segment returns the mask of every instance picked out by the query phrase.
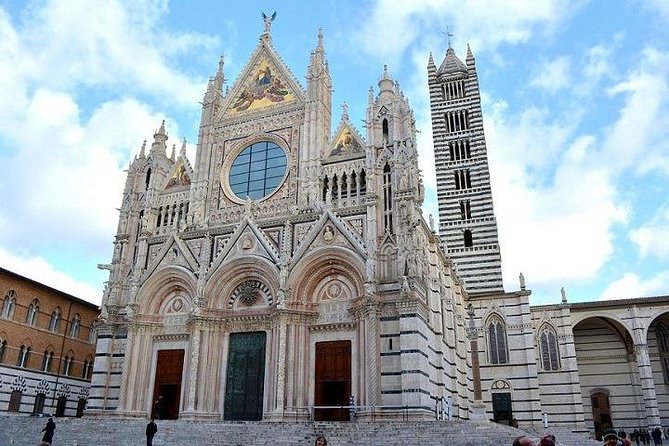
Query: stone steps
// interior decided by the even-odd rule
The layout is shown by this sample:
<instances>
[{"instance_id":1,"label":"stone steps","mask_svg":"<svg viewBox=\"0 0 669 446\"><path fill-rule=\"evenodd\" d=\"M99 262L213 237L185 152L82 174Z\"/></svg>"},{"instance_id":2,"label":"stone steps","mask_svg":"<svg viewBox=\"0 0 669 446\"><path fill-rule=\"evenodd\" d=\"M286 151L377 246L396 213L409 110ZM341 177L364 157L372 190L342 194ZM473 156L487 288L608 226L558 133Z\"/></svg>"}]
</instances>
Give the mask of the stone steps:
<instances>
[{"instance_id":1,"label":"stone steps","mask_svg":"<svg viewBox=\"0 0 669 446\"><path fill-rule=\"evenodd\" d=\"M474 446L498 446L511 445L514 438L523 433L517 429L492 423L477 423L461 421L445 422L316 422L290 423L165 420L158 420L158 433L154 440L154 446L258 445L312 445L317 435L325 435L330 446L355 445L381 445L385 446L427 444L440 444ZM82 418L55 418L57 426L53 446L91 445L100 446L145 445L145 420L131 419L86 417ZM17 415L0 415L0 445L24 446L36 446L41 439L41 430L48 419ZM568 446L583 446L587 444L579 438L560 443Z\"/></svg>"}]
</instances>

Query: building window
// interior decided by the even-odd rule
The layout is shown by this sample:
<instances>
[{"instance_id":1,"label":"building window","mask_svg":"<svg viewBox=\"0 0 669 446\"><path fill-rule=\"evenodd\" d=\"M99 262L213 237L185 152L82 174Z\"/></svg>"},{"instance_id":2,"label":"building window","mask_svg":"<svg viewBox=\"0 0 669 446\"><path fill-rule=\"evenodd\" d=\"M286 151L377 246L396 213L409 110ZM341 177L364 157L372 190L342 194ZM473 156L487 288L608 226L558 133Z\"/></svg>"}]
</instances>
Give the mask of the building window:
<instances>
[{"instance_id":1,"label":"building window","mask_svg":"<svg viewBox=\"0 0 669 446\"><path fill-rule=\"evenodd\" d=\"M81 397L78 401L76 415L79 418L83 416L86 405L86 399L82 398Z\"/></svg>"},{"instance_id":2,"label":"building window","mask_svg":"<svg viewBox=\"0 0 669 446\"><path fill-rule=\"evenodd\" d=\"M473 238L471 230L467 229L465 229L463 234L464 242L464 246L467 247L472 247L473 245Z\"/></svg>"},{"instance_id":3,"label":"building window","mask_svg":"<svg viewBox=\"0 0 669 446\"><path fill-rule=\"evenodd\" d=\"M383 174L383 187L384 209L384 227L387 232L393 234L392 206L392 181L390 165L387 162L384 167Z\"/></svg>"},{"instance_id":4,"label":"building window","mask_svg":"<svg viewBox=\"0 0 669 446\"><path fill-rule=\"evenodd\" d=\"M449 143L449 152L451 161L457 161L469 159L471 158L471 154L470 143L468 139L455 141Z\"/></svg>"},{"instance_id":5,"label":"building window","mask_svg":"<svg viewBox=\"0 0 669 446\"><path fill-rule=\"evenodd\" d=\"M30 354L30 347L26 347L22 344L19 351L19 354L17 360L17 366L23 368L27 367L28 362Z\"/></svg>"},{"instance_id":6,"label":"building window","mask_svg":"<svg viewBox=\"0 0 669 446\"><path fill-rule=\"evenodd\" d=\"M462 220L466 220L471 219L471 209L470 200L462 200L458 203L460 203L460 207L461 217Z\"/></svg>"},{"instance_id":7,"label":"building window","mask_svg":"<svg viewBox=\"0 0 669 446\"><path fill-rule=\"evenodd\" d=\"M151 168L148 168L145 179L145 190L148 190L150 184L151 174Z\"/></svg>"},{"instance_id":8,"label":"building window","mask_svg":"<svg viewBox=\"0 0 669 446\"><path fill-rule=\"evenodd\" d=\"M53 360L53 355L55 354L51 351L47 350L45 350L42 363L42 371L46 372L50 372Z\"/></svg>"},{"instance_id":9,"label":"building window","mask_svg":"<svg viewBox=\"0 0 669 446\"><path fill-rule=\"evenodd\" d=\"M669 327L664 323L661 322L656 325L656 334L658 351L663 372L664 380L665 383L669 383Z\"/></svg>"},{"instance_id":10,"label":"building window","mask_svg":"<svg viewBox=\"0 0 669 446\"><path fill-rule=\"evenodd\" d=\"M6 348L7 342L6 340L2 340L4 341L0 342L0 363L4 362L3 361Z\"/></svg>"},{"instance_id":11,"label":"building window","mask_svg":"<svg viewBox=\"0 0 669 446\"><path fill-rule=\"evenodd\" d=\"M487 328L488 342L489 362L492 364L504 364L508 363L507 345L505 326L501 319L497 317L492 317L488 323Z\"/></svg>"},{"instance_id":12,"label":"building window","mask_svg":"<svg viewBox=\"0 0 669 446\"><path fill-rule=\"evenodd\" d=\"M85 379L91 379L93 366L93 361L92 359L88 359L84 361L82 371L82 378Z\"/></svg>"},{"instance_id":13,"label":"building window","mask_svg":"<svg viewBox=\"0 0 669 446\"><path fill-rule=\"evenodd\" d=\"M2 317L8 319L13 319L14 312L16 305L16 294L14 290L10 290L8 294L4 297L2 311Z\"/></svg>"},{"instance_id":14,"label":"building window","mask_svg":"<svg viewBox=\"0 0 669 446\"><path fill-rule=\"evenodd\" d=\"M81 320L80 316L77 313L73 318L71 322L69 333L69 336L73 338L77 338L79 334L80 330Z\"/></svg>"},{"instance_id":15,"label":"building window","mask_svg":"<svg viewBox=\"0 0 669 446\"><path fill-rule=\"evenodd\" d=\"M366 193L366 174L363 168L360 173L360 177L359 186L360 195L365 195Z\"/></svg>"},{"instance_id":16,"label":"building window","mask_svg":"<svg viewBox=\"0 0 669 446\"><path fill-rule=\"evenodd\" d=\"M384 118L382 122L382 126L383 140L384 142L388 142L389 140L389 125L388 120Z\"/></svg>"},{"instance_id":17,"label":"building window","mask_svg":"<svg viewBox=\"0 0 669 446\"><path fill-rule=\"evenodd\" d=\"M28 308L26 315L26 324L30 326L34 326L36 323L39 310L39 303L37 299L33 299Z\"/></svg>"},{"instance_id":18,"label":"building window","mask_svg":"<svg viewBox=\"0 0 669 446\"><path fill-rule=\"evenodd\" d=\"M541 361L543 370L550 371L559 369L559 353L557 341L557 337L553 329L547 326L545 326L540 332L540 349Z\"/></svg>"},{"instance_id":19,"label":"building window","mask_svg":"<svg viewBox=\"0 0 669 446\"><path fill-rule=\"evenodd\" d=\"M59 309L55 309L52 313L49 326L49 330L53 332L57 332L59 328L60 322L61 314Z\"/></svg>"}]
</instances>

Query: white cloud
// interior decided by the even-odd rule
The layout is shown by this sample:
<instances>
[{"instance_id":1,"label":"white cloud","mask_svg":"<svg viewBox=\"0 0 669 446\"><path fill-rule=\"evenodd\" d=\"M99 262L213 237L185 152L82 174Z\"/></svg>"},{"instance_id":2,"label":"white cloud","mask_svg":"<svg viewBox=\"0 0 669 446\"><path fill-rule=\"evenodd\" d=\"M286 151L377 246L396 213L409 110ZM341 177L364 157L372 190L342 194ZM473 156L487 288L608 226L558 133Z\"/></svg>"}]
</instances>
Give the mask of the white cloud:
<instances>
[{"instance_id":1,"label":"white cloud","mask_svg":"<svg viewBox=\"0 0 669 446\"><path fill-rule=\"evenodd\" d=\"M653 255L660 259L665 259L669 258L669 205L659 209L651 220L645 224L631 231L629 235L630 239L636 244L642 257Z\"/></svg>"},{"instance_id":2,"label":"white cloud","mask_svg":"<svg viewBox=\"0 0 669 446\"><path fill-rule=\"evenodd\" d=\"M379 0L372 5L370 17L365 19L364 24L355 38L359 48L366 53L394 65L414 41L446 41L446 35L434 36L440 32L445 34L447 23L453 23L456 42L462 35L479 50L491 50L503 43L523 43L536 34L546 35L550 34L579 8L583 1L549 0L539 2L532 0L519 0L512 2L501 2L494 0L469 0L464 7L460 2L453 0L417 0L409 2L398 2L391 0ZM393 32L382 32L382 30L393 30Z\"/></svg>"},{"instance_id":3,"label":"white cloud","mask_svg":"<svg viewBox=\"0 0 669 446\"><path fill-rule=\"evenodd\" d=\"M550 61L548 61L543 64L530 82L530 85L543 89L552 94L570 85L570 75L569 71L572 64L571 58L568 56L563 56Z\"/></svg>"},{"instance_id":4,"label":"white cloud","mask_svg":"<svg viewBox=\"0 0 669 446\"><path fill-rule=\"evenodd\" d=\"M652 277L646 280L633 273L627 273L609 285L601 294L599 300L621 299L635 297L644 297L662 295L666 295L669 288L669 271L665 271L659 273Z\"/></svg>"},{"instance_id":5,"label":"white cloud","mask_svg":"<svg viewBox=\"0 0 669 446\"><path fill-rule=\"evenodd\" d=\"M79 298L93 303L99 305L101 301L102 291L91 287L89 284L75 280L71 276L56 269L48 262L44 259L40 257L20 257L0 248L0 266L13 272Z\"/></svg>"}]
</instances>

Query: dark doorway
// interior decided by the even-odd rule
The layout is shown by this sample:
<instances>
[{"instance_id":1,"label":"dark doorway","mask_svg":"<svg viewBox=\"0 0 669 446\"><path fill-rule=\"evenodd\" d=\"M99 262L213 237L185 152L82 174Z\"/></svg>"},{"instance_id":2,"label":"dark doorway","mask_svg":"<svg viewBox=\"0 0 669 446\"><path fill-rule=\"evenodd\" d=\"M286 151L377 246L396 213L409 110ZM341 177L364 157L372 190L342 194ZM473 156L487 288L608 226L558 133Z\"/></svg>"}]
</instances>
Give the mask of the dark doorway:
<instances>
[{"instance_id":1,"label":"dark doorway","mask_svg":"<svg viewBox=\"0 0 669 446\"><path fill-rule=\"evenodd\" d=\"M591 400L593 417L596 439L600 441L602 440L602 435L605 430L613 427L612 422L609 399L607 394L600 392L596 392L591 395Z\"/></svg>"},{"instance_id":2,"label":"dark doorway","mask_svg":"<svg viewBox=\"0 0 669 446\"><path fill-rule=\"evenodd\" d=\"M351 341L346 341L316 342L315 367L315 406L348 406L351 393ZM314 419L318 421L346 421L350 420L348 407L342 408L316 409L314 413Z\"/></svg>"},{"instance_id":3,"label":"dark doorway","mask_svg":"<svg viewBox=\"0 0 669 446\"><path fill-rule=\"evenodd\" d=\"M263 413L263 403L266 332L250 332L248 333L232 333L230 336L226 383L226 390L224 410L224 420L261 420Z\"/></svg>"},{"instance_id":4,"label":"dark doorway","mask_svg":"<svg viewBox=\"0 0 669 446\"><path fill-rule=\"evenodd\" d=\"M157 356L157 361L154 387L153 404L151 417L155 419L177 419L179 414L182 376L183 369L184 349L175 349L173 350L159 350Z\"/></svg>"},{"instance_id":5,"label":"dark doorway","mask_svg":"<svg viewBox=\"0 0 669 446\"><path fill-rule=\"evenodd\" d=\"M58 397L56 408L55 416L58 417L63 417L65 414L66 407L67 401L67 397L63 395L59 396L61 397Z\"/></svg>"},{"instance_id":6,"label":"dark doorway","mask_svg":"<svg viewBox=\"0 0 669 446\"><path fill-rule=\"evenodd\" d=\"M82 417L83 416L86 405L86 399L82 398L81 397L78 401L77 408L76 416L78 417Z\"/></svg>"},{"instance_id":7,"label":"dark doorway","mask_svg":"<svg viewBox=\"0 0 669 446\"><path fill-rule=\"evenodd\" d=\"M43 412L46 396L46 395L42 393L38 393L35 397L33 412L35 414L40 414Z\"/></svg>"},{"instance_id":8,"label":"dark doorway","mask_svg":"<svg viewBox=\"0 0 669 446\"><path fill-rule=\"evenodd\" d=\"M513 423L512 407L511 402L511 393L492 393L493 411L493 420L497 423L507 425L512 425Z\"/></svg>"},{"instance_id":9,"label":"dark doorway","mask_svg":"<svg viewBox=\"0 0 669 446\"><path fill-rule=\"evenodd\" d=\"M8 412L19 412L21 404L22 396L22 392L18 390L11 391L8 408Z\"/></svg>"}]
</instances>

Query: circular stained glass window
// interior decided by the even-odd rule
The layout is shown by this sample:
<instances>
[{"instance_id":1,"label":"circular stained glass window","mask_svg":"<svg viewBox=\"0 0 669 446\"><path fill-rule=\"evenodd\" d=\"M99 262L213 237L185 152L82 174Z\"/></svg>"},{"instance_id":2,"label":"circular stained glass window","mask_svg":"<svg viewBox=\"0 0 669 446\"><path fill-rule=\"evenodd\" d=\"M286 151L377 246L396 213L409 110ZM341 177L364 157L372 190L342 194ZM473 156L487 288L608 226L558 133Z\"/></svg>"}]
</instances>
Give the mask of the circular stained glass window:
<instances>
[{"instance_id":1,"label":"circular stained glass window","mask_svg":"<svg viewBox=\"0 0 669 446\"><path fill-rule=\"evenodd\" d=\"M228 176L230 188L238 198L244 200L248 197L254 200L262 199L272 194L280 185L285 175L287 168L287 159L285 151L272 141L259 141L243 149L232 163Z\"/></svg>"}]
</instances>

